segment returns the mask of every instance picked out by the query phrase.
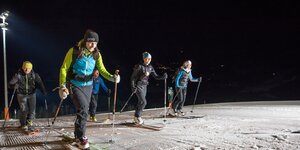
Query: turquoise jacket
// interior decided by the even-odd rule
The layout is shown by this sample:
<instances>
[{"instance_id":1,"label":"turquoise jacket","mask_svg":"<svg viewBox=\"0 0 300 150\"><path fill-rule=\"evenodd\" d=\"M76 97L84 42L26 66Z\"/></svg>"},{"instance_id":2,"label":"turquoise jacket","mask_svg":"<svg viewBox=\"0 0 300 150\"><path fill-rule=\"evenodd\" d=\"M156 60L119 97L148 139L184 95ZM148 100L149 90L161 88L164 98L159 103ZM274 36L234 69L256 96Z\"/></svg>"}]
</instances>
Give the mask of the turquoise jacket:
<instances>
[{"instance_id":1,"label":"turquoise jacket","mask_svg":"<svg viewBox=\"0 0 300 150\"><path fill-rule=\"evenodd\" d=\"M100 74L106 79L110 81L113 81L113 75L110 74L106 69L103 63L101 55L99 51L99 56L97 60L94 60L94 59L91 53L87 50L85 50L85 53L83 57L79 58L76 59L74 64L73 65L73 73L79 75L90 75L92 74L95 67L98 69ZM73 48L71 48L66 55L63 63L60 70L60 79L59 77L60 86L66 85L66 80L67 74L73 60L72 61ZM75 85L78 86L87 86L92 85L92 80L90 81L85 82L83 81L71 80L70 82Z\"/></svg>"}]
</instances>

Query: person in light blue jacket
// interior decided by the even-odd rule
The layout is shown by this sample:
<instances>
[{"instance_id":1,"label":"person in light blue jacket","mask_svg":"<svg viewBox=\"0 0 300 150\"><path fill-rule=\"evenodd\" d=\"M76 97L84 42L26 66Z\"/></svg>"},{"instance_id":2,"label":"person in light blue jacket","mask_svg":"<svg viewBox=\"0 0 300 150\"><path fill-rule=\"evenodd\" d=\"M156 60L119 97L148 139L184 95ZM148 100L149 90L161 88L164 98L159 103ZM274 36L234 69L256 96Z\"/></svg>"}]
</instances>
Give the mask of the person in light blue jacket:
<instances>
[{"instance_id":1,"label":"person in light blue jacket","mask_svg":"<svg viewBox=\"0 0 300 150\"><path fill-rule=\"evenodd\" d=\"M174 100L170 114L170 115L174 116L183 115L181 116L185 115L183 111L182 110L183 107L186 99L187 87L189 79L192 82L201 82L201 77L197 78L195 78L192 76L192 72L191 68L192 66L192 62L189 60L188 60L184 62L183 66L180 70L175 79L175 83L176 93L178 93L177 97L178 98Z\"/></svg>"}]
</instances>

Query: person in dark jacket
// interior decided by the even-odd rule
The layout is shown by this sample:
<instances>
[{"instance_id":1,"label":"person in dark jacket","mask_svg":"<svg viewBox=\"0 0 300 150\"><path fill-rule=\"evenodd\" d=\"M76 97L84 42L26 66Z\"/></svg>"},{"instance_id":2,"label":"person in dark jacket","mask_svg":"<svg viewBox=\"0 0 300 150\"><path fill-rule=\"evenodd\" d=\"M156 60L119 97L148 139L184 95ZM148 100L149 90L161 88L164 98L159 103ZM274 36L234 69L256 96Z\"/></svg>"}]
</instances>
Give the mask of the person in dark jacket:
<instances>
[{"instance_id":1,"label":"person in dark jacket","mask_svg":"<svg viewBox=\"0 0 300 150\"><path fill-rule=\"evenodd\" d=\"M95 69L93 75L93 87L92 92L90 105L89 109L90 115L90 120L94 122L98 121L97 120L95 116L97 107L98 100L98 96L100 88L102 88L107 95L110 89L108 89L103 80L99 75L99 73L98 69Z\"/></svg>"},{"instance_id":2,"label":"person in dark jacket","mask_svg":"<svg viewBox=\"0 0 300 150\"><path fill-rule=\"evenodd\" d=\"M31 62L27 61L26 61L24 62L23 63L22 68L17 72L9 82L9 87L11 88L15 88L17 91L17 97L20 108L21 113L20 114L20 123L22 128L26 130L30 127L32 126L32 121L35 117L36 103L36 84L38 84L41 88L45 97L47 94L45 87L38 73L36 73L32 70L33 66Z\"/></svg>"},{"instance_id":3,"label":"person in dark jacket","mask_svg":"<svg viewBox=\"0 0 300 150\"><path fill-rule=\"evenodd\" d=\"M156 79L157 80L163 80L167 78L167 74L165 72L163 76L158 76L154 69L150 63L151 61L151 57L150 53L146 52L144 52L143 55L143 62L140 63L134 66L133 72L131 76L131 86L132 92L135 92L138 99L138 100L135 111L134 118L134 123L139 124L143 124L143 119L141 118L143 109L144 109L147 103L146 99L147 87L149 83L148 80L150 75Z\"/></svg>"},{"instance_id":4,"label":"person in dark jacket","mask_svg":"<svg viewBox=\"0 0 300 150\"><path fill-rule=\"evenodd\" d=\"M184 115L185 115L183 111L182 110L183 107L186 99L187 87L189 79L192 82L201 82L201 77L199 78L193 78L192 73L191 66L192 68L192 62L189 60L188 60L184 62L184 63L176 77L175 82L176 93L178 93L177 99L174 100L171 111L170 110L170 115L175 116L179 115L177 114Z\"/></svg>"}]
</instances>

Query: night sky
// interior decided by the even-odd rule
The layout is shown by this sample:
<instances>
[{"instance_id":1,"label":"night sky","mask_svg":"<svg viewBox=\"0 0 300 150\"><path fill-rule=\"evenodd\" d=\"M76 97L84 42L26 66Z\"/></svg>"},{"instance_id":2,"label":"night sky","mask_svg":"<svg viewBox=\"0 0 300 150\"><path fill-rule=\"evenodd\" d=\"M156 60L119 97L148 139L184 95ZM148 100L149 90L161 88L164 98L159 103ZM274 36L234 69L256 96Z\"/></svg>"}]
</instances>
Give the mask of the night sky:
<instances>
[{"instance_id":1,"label":"night sky","mask_svg":"<svg viewBox=\"0 0 300 150\"><path fill-rule=\"evenodd\" d=\"M10 13L8 20L7 46L8 81L25 60L32 61L35 72L40 74L50 94L47 99L55 104L59 100L57 92L51 94L51 89L55 88L58 84L59 69L62 63L67 50L82 38L86 29L91 29L97 32L100 38L99 46L104 63L109 72L113 73L115 69L120 69L121 81L118 88L118 102L120 107L130 94L130 88L129 81L133 66L141 60L143 50L152 53L152 64L155 68L157 73L161 74L166 71L171 76L184 60L190 59L193 63L193 77L203 76L203 80L201 84L197 103L206 103L236 101L269 100L296 100L300 98L300 72L299 65L300 17L299 12L300 2L288 2L276 0L270 0L262 2L240 1L236 2L224 1L200 1L196 2L182 1L143 1L139 0L133 1L85 1L81 2L66 0L43 2L7 0L0 5L1 12L9 9ZM163 81L156 81L151 78L147 96L148 102L148 107L163 107L163 92L164 86ZM198 83L189 83L187 104L192 104L196 89ZM3 74L0 74L1 109L4 104ZM1 37L0 71L3 69L2 35ZM38 92L38 98L41 102L45 98ZM113 88L113 83L107 82L108 87ZM173 85L170 78L167 85ZM8 91L10 99L12 91Z\"/></svg>"}]
</instances>

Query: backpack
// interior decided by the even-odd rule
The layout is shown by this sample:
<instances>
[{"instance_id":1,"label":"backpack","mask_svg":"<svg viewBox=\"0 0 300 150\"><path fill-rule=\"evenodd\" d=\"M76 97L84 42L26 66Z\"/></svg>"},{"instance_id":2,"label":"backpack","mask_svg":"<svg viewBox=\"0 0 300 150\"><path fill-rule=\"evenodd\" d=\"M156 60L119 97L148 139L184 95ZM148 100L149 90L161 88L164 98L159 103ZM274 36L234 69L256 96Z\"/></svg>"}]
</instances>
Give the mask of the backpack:
<instances>
[{"instance_id":1,"label":"backpack","mask_svg":"<svg viewBox=\"0 0 300 150\"><path fill-rule=\"evenodd\" d=\"M174 83L176 79L177 76L182 68L182 66L178 68L177 68L175 72L172 77L172 83Z\"/></svg>"}]
</instances>

